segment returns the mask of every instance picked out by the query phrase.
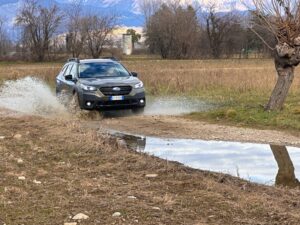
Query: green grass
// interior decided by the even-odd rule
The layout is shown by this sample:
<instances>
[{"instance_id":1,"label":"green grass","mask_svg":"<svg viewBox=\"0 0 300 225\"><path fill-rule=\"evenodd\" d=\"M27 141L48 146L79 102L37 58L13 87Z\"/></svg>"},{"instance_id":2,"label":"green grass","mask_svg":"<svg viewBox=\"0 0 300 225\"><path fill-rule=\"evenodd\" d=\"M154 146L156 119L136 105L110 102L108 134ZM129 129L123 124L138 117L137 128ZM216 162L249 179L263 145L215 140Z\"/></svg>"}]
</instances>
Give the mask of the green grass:
<instances>
[{"instance_id":1,"label":"green grass","mask_svg":"<svg viewBox=\"0 0 300 225\"><path fill-rule=\"evenodd\" d=\"M300 96L298 91L290 94L287 99L283 110L281 111L270 112L264 110L264 105L267 103L270 93L264 93L266 94L249 92L238 95L234 93L223 92L223 95L214 95L211 100L215 99L215 103L220 106L206 112L195 112L185 116L191 119L208 121L214 123L218 123L248 127L254 127L264 129L288 130L296 134L300 132Z\"/></svg>"}]
</instances>

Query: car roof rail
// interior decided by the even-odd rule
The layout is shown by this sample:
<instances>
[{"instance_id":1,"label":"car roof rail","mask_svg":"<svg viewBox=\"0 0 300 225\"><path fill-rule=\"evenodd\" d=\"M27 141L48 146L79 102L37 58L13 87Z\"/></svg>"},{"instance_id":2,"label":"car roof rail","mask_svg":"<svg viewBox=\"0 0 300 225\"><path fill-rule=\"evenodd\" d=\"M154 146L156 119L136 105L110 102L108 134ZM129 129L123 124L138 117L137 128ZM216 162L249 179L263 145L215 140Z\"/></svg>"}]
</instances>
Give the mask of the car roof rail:
<instances>
[{"instance_id":1,"label":"car roof rail","mask_svg":"<svg viewBox=\"0 0 300 225\"><path fill-rule=\"evenodd\" d=\"M69 58L67 62L75 62L79 63L80 62L79 58Z\"/></svg>"},{"instance_id":2,"label":"car roof rail","mask_svg":"<svg viewBox=\"0 0 300 225\"><path fill-rule=\"evenodd\" d=\"M119 59L116 59L118 58L111 56L113 57L100 57L103 59L109 59L115 61L119 61Z\"/></svg>"}]
</instances>

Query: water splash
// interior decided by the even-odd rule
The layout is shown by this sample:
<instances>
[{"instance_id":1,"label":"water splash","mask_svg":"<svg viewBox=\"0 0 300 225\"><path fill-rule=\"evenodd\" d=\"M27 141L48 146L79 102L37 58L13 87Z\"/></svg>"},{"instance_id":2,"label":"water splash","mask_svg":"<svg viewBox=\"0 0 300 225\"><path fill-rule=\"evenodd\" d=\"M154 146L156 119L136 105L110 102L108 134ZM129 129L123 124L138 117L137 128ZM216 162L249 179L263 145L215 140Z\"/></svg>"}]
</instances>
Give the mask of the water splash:
<instances>
[{"instance_id":1,"label":"water splash","mask_svg":"<svg viewBox=\"0 0 300 225\"><path fill-rule=\"evenodd\" d=\"M206 111L214 107L214 106L204 101L198 99L185 97L149 97L147 100L147 105L145 110L145 114L148 115L174 115L187 114L193 112Z\"/></svg>"},{"instance_id":2,"label":"water splash","mask_svg":"<svg viewBox=\"0 0 300 225\"><path fill-rule=\"evenodd\" d=\"M0 108L4 108L18 112L33 115L59 117L63 115L70 116L67 110L61 102L64 102L58 100L53 92L45 82L37 78L31 77L26 77L16 80L6 81L2 87L0 87ZM147 99L147 104L144 115L177 115L189 113L197 111L204 111L213 107L211 104L197 99L184 97L155 97L149 96ZM110 114L116 116L130 116L131 113L124 111L115 111ZM82 112L85 116L91 114ZM80 115L79 118L83 118Z\"/></svg>"},{"instance_id":3,"label":"water splash","mask_svg":"<svg viewBox=\"0 0 300 225\"><path fill-rule=\"evenodd\" d=\"M0 107L30 115L51 116L57 116L66 115L67 111L65 107L60 103L53 92L47 84L41 80L37 78L30 77L26 77L21 79L16 80L6 81L0 89Z\"/></svg>"}]
</instances>

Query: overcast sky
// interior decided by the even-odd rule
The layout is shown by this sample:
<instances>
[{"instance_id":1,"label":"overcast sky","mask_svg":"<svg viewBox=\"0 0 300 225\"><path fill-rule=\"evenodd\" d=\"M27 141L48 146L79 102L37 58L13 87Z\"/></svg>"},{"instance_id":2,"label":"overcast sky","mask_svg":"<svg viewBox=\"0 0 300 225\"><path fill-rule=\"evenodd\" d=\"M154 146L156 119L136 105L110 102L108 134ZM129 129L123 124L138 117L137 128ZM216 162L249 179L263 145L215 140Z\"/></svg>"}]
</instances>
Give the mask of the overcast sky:
<instances>
[{"instance_id":1,"label":"overcast sky","mask_svg":"<svg viewBox=\"0 0 300 225\"><path fill-rule=\"evenodd\" d=\"M251 1L253 0L180 0L183 4L185 3L190 4L195 2L199 3L203 8L208 7L212 5L215 5L217 11L229 11L234 9L239 10L245 10L251 5ZM101 0L106 4L112 4L117 3L125 0ZM136 11L137 10L138 2L141 0L133 0L133 7ZM167 2L173 0L162 0ZM130 0L127 1L130 2ZM148 0L150 1L152 0Z\"/></svg>"}]
</instances>

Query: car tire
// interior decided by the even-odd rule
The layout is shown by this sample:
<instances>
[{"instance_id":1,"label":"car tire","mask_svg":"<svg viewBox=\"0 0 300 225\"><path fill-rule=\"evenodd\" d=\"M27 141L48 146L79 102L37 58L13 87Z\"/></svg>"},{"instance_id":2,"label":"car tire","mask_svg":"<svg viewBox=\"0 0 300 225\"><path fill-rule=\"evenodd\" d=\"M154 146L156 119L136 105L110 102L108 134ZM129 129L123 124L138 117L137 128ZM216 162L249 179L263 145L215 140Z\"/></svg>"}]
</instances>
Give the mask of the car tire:
<instances>
[{"instance_id":1,"label":"car tire","mask_svg":"<svg viewBox=\"0 0 300 225\"><path fill-rule=\"evenodd\" d=\"M141 108L136 108L132 109L132 112L135 114L139 115L144 113L144 107L139 107Z\"/></svg>"}]
</instances>

